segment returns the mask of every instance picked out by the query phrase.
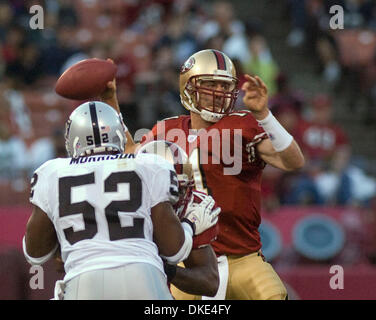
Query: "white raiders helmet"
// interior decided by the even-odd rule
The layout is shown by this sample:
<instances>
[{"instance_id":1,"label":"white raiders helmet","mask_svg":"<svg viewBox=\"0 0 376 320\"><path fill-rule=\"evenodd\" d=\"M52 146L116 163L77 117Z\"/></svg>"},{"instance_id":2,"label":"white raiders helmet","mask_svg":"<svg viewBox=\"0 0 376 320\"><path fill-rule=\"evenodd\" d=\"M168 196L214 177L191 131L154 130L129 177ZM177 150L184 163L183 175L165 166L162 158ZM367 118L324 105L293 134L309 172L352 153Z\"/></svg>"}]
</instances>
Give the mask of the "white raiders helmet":
<instances>
[{"instance_id":1,"label":"white raiders helmet","mask_svg":"<svg viewBox=\"0 0 376 320\"><path fill-rule=\"evenodd\" d=\"M65 134L65 145L69 157L76 157L93 154L107 152L124 152L125 146L127 139L125 134L128 130L123 121L121 116L112 107L105 103L97 101L90 101L82 104L73 111L66 123Z\"/></svg>"}]
</instances>

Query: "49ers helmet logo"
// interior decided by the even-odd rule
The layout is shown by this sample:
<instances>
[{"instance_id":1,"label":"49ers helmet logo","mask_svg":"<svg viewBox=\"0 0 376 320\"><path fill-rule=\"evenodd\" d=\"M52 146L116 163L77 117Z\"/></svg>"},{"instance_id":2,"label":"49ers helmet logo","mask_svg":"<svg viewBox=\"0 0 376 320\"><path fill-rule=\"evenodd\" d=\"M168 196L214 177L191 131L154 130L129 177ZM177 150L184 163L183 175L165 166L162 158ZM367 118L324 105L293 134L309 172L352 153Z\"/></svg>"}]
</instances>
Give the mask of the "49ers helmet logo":
<instances>
[{"instance_id":1,"label":"49ers helmet logo","mask_svg":"<svg viewBox=\"0 0 376 320\"><path fill-rule=\"evenodd\" d=\"M193 68L191 67L193 67L195 63L195 59L192 57L191 57L187 60L186 61L181 68L180 72L181 74L185 73L191 69Z\"/></svg>"}]
</instances>

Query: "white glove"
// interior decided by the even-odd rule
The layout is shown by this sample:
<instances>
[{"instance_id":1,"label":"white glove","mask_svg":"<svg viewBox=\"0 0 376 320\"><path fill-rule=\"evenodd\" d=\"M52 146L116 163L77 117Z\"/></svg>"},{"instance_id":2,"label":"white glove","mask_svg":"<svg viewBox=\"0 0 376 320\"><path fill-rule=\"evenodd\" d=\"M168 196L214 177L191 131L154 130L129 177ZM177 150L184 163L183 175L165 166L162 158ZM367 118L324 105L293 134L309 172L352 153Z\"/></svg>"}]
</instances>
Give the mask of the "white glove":
<instances>
[{"instance_id":1,"label":"white glove","mask_svg":"<svg viewBox=\"0 0 376 320\"><path fill-rule=\"evenodd\" d=\"M222 209L218 207L213 210L215 203L214 199L211 196L201 192L193 191L192 196L189 202L184 216L181 222L188 222L191 226L193 230L194 235L200 234L216 224L218 220L218 216Z\"/></svg>"}]
</instances>

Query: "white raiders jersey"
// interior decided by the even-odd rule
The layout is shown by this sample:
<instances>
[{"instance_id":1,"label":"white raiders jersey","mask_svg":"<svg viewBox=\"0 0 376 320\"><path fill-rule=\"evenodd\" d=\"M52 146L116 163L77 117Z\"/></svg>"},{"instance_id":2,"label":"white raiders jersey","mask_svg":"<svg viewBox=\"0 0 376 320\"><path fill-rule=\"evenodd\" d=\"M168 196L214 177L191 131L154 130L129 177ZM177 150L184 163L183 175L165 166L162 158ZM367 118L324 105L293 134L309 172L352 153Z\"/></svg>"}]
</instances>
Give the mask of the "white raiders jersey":
<instances>
[{"instance_id":1,"label":"white raiders jersey","mask_svg":"<svg viewBox=\"0 0 376 320\"><path fill-rule=\"evenodd\" d=\"M97 155L88 157L72 158L60 158L48 161L36 170L32 179L30 201L44 211L53 222L61 248L62 259L65 264L66 275L64 280L69 280L81 273L92 270L118 267L129 263L140 262L149 263L157 267L163 272L163 263L158 254L158 249L153 240L153 227L151 217L151 208L159 203L167 201L174 203L178 200L178 181L173 166L163 158L152 154L118 154L114 155Z\"/></svg>"}]
</instances>

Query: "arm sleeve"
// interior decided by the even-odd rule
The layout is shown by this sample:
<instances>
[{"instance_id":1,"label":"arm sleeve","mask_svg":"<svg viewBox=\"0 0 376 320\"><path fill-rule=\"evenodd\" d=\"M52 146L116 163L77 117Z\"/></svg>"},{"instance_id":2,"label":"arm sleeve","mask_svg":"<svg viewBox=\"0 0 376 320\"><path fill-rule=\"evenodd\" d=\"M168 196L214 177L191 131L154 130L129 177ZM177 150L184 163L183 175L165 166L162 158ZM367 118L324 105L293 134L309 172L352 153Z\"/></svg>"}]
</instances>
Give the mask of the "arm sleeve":
<instances>
[{"instance_id":1,"label":"arm sleeve","mask_svg":"<svg viewBox=\"0 0 376 320\"><path fill-rule=\"evenodd\" d=\"M247 124L247 130L246 128L247 136L247 143L252 143L250 144L255 145L263 140L268 138L267 134L263 128L256 120L253 116L254 115L249 114L246 118Z\"/></svg>"},{"instance_id":2,"label":"arm sleeve","mask_svg":"<svg viewBox=\"0 0 376 320\"><path fill-rule=\"evenodd\" d=\"M268 138L266 132L263 132L253 137L246 145L246 150L248 157L248 162L251 163L258 163L262 162L262 161L257 152L256 145L262 141L263 140Z\"/></svg>"},{"instance_id":3,"label":"arm sleeve","mask_svg":"<svg viewBox=\"0 0 376 320\"><path fill-rule=\"evenodd\" d=\"M246 135L246 152L248 156L247 161L254 164L262 162L258 154L255 146L263 140L268 138L267 134L264 130L257 122L255 118L249 112L245 118L244 122Z\"/></svg>"}]
</instances>

